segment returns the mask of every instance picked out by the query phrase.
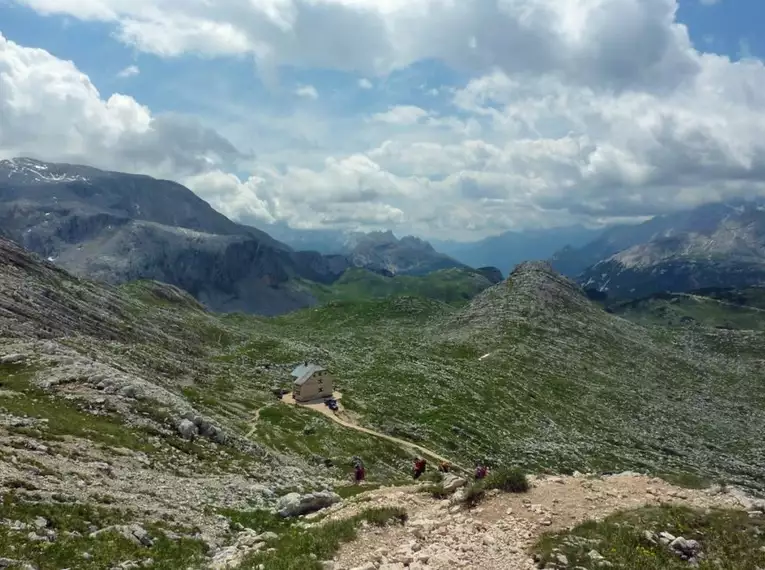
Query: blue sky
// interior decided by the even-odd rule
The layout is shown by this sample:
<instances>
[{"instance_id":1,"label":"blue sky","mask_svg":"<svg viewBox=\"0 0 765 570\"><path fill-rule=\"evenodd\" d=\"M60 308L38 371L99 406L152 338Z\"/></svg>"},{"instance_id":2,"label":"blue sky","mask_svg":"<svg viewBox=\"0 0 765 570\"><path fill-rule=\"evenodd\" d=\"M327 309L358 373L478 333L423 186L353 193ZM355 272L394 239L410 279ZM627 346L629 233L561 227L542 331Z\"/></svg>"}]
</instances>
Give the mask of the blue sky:
<instances>
[{"instance_id":1,"label":"blue sky","mask_svg":"<svg viewBox=\"0 0 765 570\"><path fill-rule=\"evenodd\" d=\"M238 3L223 0L214 12L199 1L117 0L0 0L0 33L5 38L6 64L33 61L31 48L45 49L49 73L34 63L44 85L53 72L57 80L34 92L40 110L24 109L0 136L0 156L24 151L48 159L79 159L104 167L144 172L183 181L227 215L261 225L280 220L296 226L392 228L437 236L468 238L528 226L592 223L654 214L724 197L759 194L760 145L747 130L757 125L745 115L759 115L758 90L765 44L757 23L765 20L765 3L754 0L681 0L674 19L675 0L603 0L597 11L577 1L552 12L539 0L470 0L448 9L437 0L326 0L314 5L301 0L269 0L269 10L244 13ZM34 89L16 64L6 93ZM695 160L719 171L691 181ZM49 136L25 126L37 114L53 133ZM99 91L95 95L83 87L77 70ZM665 161L669 151L677 153L676 169ZM686 25L692 45L687 44L677 23ZM623 122L635 123L636 131L625 136ZM77 113L89 122L85 135ZM72 110L51 115L61 104ZM70 60L76 69L61 67Z\"/></svg>"}]
</instances>

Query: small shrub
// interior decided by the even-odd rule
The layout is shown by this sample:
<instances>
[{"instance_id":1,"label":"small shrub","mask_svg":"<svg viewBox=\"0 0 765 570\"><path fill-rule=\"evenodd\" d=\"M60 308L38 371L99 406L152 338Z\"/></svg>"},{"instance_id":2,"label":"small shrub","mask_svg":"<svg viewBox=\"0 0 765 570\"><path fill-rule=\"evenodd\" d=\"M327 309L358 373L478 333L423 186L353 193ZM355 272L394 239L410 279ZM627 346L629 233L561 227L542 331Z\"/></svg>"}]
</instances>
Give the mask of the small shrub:
<instances>
[{"instance_id":1,"label":"small shrub","mask_svg":"<svg viewBox=\"0 0 765 570\"><path fill-rule=\"evenodd\" d=\"M369 524L382 527L391 524L404 524L408 518L406 510L398 508L375 508L364 511L352 518L338 521L330 521L309 529L301 529L294 526L282 533L274 545L274 550L254 553L245 559L242 568L257 568L260 564L271 570L321 570L320 561L330 559L335 555L341 544L355 539L357 535L357 528L360 523L365 521Z\"/></svg>"},{"instance_id":2,"label":"small shrub","mask_svg":"<svg viewBox=\"0 0 765 570\"><path fill-rule=\"evenodd\" d=\"M408 513L403 508L389 507L383 508L375 508L366 510L360 514L360 520L366 521L371 525L383 527L392 524L405 524L408 519Z\"/></svg>"},{"instance_id":3,"label":"small shrub","mask_svg":"<svg viewBox=\"0 0 765 570\"><path fill-rule=\"evenodd\" d=\"M40 489L30 482L18 479L11 479L6 482L5 486L10 489L23 489L29 491L35 491Z\"/></svg>"},{"instance_id":4,"label":"small shrub","mask_svg":"<svg viewBox=\"0 0 765 570\"><path fill-rule=\"evenodd\" d=\"M451 493L445 490L442 483L435 483L437 484L426 485L422 486L419 490L421 492L430 494L433 498L438 499L444 499L450 496Z\"/></svg>"},{"instance_id":5,"label":"small shrub","mask_svg":"<svg viewBox=\"0 0 765 570\"><path fill-rule=\"evenodd\" d=\"M513 493L524 493L529 491L530 485L526 474L517 469L510 469L502 468L490 473L486 480L485 485L487 489L498 489L504 492Z\"/></svg>"}]
</instances>

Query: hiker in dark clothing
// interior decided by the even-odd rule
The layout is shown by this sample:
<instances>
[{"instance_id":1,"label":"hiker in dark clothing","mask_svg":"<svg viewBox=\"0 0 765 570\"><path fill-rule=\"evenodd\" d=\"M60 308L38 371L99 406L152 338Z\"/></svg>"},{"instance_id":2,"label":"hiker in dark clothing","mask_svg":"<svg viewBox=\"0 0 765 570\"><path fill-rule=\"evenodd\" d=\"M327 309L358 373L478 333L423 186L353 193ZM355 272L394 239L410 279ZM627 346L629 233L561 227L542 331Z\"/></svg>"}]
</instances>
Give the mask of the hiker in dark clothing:
<instances>
[{"instance_id":1,"label":"hiker in dark clothing","mask_svg":"<svg viewBox=\"0 0 765 570\"><path fill-rule=\"evenodd\" d=\"M414 474L413 476L416 481L421 476L425 472L426 468L426 460L423 458L418 458L414 464Z\"/></svg>"},{"instance_id":2,"label":"hiker in dark clothing","mask_svg":"<svg viewBox=\"0 0 765 570\"><path fill-rule=\"evenodd\" d=\"M364 480L366 475L366 471L363 462L360 457L354 456L352 459L352 464L354 468L354 478L356 483L359 484Z\"/></svg>"},{"instance_id":3,"label":"hiker in dark clothing","mask_svg":"<svg viewBox=\"0 0 765 570\"><path fill-rule=\"evenodd\" d=\"M480 464L476 467L475 476L475 480L480 480L484 479L487 475L488 470L486 466L481 464Z\"/></svg>"}]
</instances>

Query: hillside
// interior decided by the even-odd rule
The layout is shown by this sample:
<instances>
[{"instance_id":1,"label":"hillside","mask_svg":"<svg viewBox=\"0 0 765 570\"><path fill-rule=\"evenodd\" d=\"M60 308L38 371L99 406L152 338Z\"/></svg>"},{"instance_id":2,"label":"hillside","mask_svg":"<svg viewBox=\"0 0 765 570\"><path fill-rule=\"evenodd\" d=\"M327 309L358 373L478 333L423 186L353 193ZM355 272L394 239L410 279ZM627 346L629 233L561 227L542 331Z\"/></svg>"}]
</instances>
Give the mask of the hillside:
<instances>
[{"instance_id":1,"label":"hillside","mask_svg":"<svg viewBox=\"0 0 765 570\"><path fill-rule=\"evenodd\" d=\"M756 428L765 420L758 346L762 333L751 331L724 331L708 328L684 330L645 328L609 314L586 299L575 284L535 264L520 266L506 281L479 294L468 306L458 310L432 301L404 298L358 303L336 303L263 322L249 348L240 348L240 355L261 354L265 345L273 358L292 359L307 351L326 362L343 378L344 404L371 426L390 434L402 434L468 462L483 457L536 469L595 471L634 468L683 476L687 474L756 484L757 461L763 451L756 442ZM749 421L739 424L739 412L745 408Z\"/></svg>"},{"instance_id":2,"label":"hillside","mask_svg":"<svg viewBox=\"0 0 765 570\"><path fill-rule=\"evenodd\" d=\"M760 287L746 289L705 289L693 291L689 293L657 293L640 299L614 302L608 306L608 311L639 323L675 327L703 326L723 329L762 330L765 325L765 289Z\"/></svg>"},{"instance_id":3,"label":"hillside","mask_svg":"<svg viewBox=\"0 0 765 570\"><path fill-rule=\"evenodd\" d=\"M465 302L502 279L500 275L496 275L490 272L455 268L435 271L423 276L396 275L392 276L383 275L359 268L347 270L337 281L330 285L322 285L306 282L305 286L312 296L316 298L322 303L333 301L363 301L371 299L405 295L423 297L442 301L448 303L456 303Z\"/></svg>"},{"instance_id":4,"label":"hillside","mask_svg":"<svg viewBox=\"0 0 765 570\"><path fill-rule=\"evenodd\" d=\"M240 311L274 315L315 304L315 299L292 289L291 280L301 279L331 284L351 265L345 257L323 256L315 252L296 252L259 230L235 223L213 209L189 189L175 183L137 175L103 171L85 166L47 163L28 159L0 160L0 224L5 234L24 246L76 274L114 284L140 279L154 279L180 286L215 311Z\"/></svg>"},{"instance_id":5,"label":"hillside","mask_svg":"<svg viewBox=\"0 0 765 570\"><path fill-rule=\"evenodd\" d=\"M323 363L336 375L347 417L358 425L417 444L468 468L477 460L553 473L643 471L687 484L721 479L732 485L760 489L765 446L759 436L765 426L761 332L697 327L676 329L633 324L590 303L575 284L540 264L522 264L507 280L490 287L462 306L414 296L339 301L274 318L211 314L183 290L154 282L131 283L117 288L80 279L0 239L0 492L4 495L3 517L31 525L40 515L49 522L32 533L53 537L45 549L29 532L0 527L0 544L15 544L22 557L41 566L93 569L152 556L158 568L210 567L213 560L263 547L253 534L274 530L287 535L275 543L277 557L315 543L270 511L285 492L335 488L345 497L356 492L345 487L354 455L364 458L371 484L400 484L410 478L411 448L342 426L317 413L279 402L271 391L290 385L289 370L306 359ZM134 530L122 535L126 524L138 525L153 542L144 544ZM310 567L306 551L285 568Z\"/></svg>"}]
</instances>

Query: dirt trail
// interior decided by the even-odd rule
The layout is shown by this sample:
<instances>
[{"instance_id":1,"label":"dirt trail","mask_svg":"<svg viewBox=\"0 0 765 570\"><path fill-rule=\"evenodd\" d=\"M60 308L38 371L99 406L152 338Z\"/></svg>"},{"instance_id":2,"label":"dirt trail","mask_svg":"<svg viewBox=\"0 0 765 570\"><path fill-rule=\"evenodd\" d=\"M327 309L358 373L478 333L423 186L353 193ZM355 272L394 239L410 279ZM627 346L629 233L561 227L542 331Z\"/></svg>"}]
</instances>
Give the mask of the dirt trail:
<instances>
[{"instance_id":1,"label":"dirt trail","mask_svg":"<svg viewBox=\"0 0 765 570\"><path fill-rule=\"evenodd\" d=\"M335 391L335 398L337 399L339 408L338 412L333 412L324 404L323 400L305 403L296 403L291 394L285 394L281 400L284 404L291 405L298 405L322 414L344 427L395 443L406 448L420 453L428 458L437 460L439 462L449 462L454 466L460 468L460 466L453 461L436 453L431 450L417 444L372 430L359 425L349 418L343 408L341 403L342 393ZM254 426L248 434L248 438L255 430Z\"/></svg>"},{"instance_id":2,"label":"dirt trail","mask_svg":"<svg viewBox=\"0 0 765 570\"><path fill-rule=\"evenodd\" d=\"M371 507L392 506L406 508L410 519L404 527L370 528L361 532L357 540L343 546L335 559L335 570L363 569L398 570L450 570L456 568L480 568L484 570L532 570L536 566L528 553L542 533L573 527L587 520L598 520L618 510L665 503L682 504L699 508L717 507L728 508L743 508L739 497L710 490L691 490L675 487L659 479L628 473L605 477L558 477L534 479L531 492L521 495L495 494L475 510L465 511L445 501L432 500L427 494L416 492L416 487L400 488L385 488L363 494L332 509L329 520L346 518Z\"/></svg>"},{"instance_id":3,"label":"dirt trail","mask_svg":"<svg viewBox=\"0 0 765 570\"><path fill-rule=\"evenodd\" d=\"M252 423L252 427L245 437L250 438L254 433L257 428L257 424L260 419L260 414L262 410L272 406L274 404L267 404L256 410L254 416Z\"/></svg>"}]
</instances>

